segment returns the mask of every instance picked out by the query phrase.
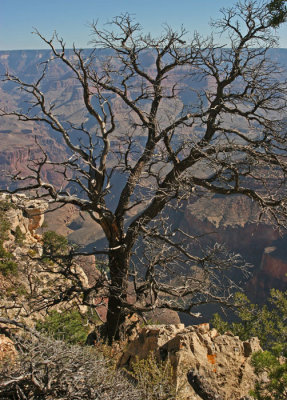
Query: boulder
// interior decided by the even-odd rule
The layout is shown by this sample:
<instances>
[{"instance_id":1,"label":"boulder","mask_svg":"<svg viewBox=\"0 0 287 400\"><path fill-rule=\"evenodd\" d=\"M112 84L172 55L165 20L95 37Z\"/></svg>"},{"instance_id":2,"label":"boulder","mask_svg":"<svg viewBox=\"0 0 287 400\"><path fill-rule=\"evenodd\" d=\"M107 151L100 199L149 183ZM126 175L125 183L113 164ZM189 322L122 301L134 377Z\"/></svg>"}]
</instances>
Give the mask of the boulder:
<instances>
[{"instance_id":1,"label":"boulder","mask_svg":"<svg viewBox=\"0 0 287 400\"><path fill-rule=\"evenodd\" d=\"M251 359L252 353L261 349L259 339L255 338L243 342L236 336L229 333L221 335L214 329L210 329L208 323L184 328L183 324L176 325L154 325L144 327L136 339L130 342L126 348L120 360L119 365L128 369L137 358L141 359L145 358L153 351L158 360L164 361L169 360L173 368L174 374L174 379L179 399L184 400L239 400L248 397L250 391L253 387L258 378L255 374L251 365Z\"/></svg>"}]
</instances>

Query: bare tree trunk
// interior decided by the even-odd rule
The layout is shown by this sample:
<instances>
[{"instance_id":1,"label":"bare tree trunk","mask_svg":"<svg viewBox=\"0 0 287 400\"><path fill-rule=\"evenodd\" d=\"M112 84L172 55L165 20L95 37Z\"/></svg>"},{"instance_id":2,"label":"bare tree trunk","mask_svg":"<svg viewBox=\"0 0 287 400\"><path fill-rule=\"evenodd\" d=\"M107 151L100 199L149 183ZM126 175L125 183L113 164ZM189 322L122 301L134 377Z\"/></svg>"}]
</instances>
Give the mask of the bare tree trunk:
<instances>
[{"instance_id":1,"label":"bare tree trunk","mask_svg":"<svg viewBox=\"0 0 287 400\"><path fill-rule=\"evenodd\" d=\"M108 306L106 329L106 336L110 345L114 340L118 340L122 339L122 335L121 328L125 319L125 310L122 305L122 301L126 301L127 297L128 277L128 271L130 259L130 253L121 247L120 250L112 251L109 257L110 279L110 292Z\"/></svg>"}]
</instances>

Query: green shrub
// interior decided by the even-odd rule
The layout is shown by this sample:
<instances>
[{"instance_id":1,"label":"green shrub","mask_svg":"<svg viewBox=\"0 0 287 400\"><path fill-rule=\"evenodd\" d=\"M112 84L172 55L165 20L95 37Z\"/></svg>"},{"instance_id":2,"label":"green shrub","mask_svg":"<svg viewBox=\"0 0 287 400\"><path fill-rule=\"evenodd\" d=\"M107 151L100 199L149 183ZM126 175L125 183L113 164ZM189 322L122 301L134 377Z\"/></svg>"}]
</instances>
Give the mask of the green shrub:
<instances>
[{"instance_id":1,"label":"green shrub","mask_svg":"<svg viewBox=\"0 0 287 400\"><path fill-rule=\"evenodd\" d=\"M16 262L14 260L14 256L8 251L4 247L4 241L8 239L8 232L11 227L5 216L5 212L12 208L16 208L13 204L5 201L0 201L0 273L5 276L13 275L17 275L18 269Z\"/></svg>"},{"instance_id":2,"label":"green shrub","mask_svg":"<svg viewBox=\"0 0 287 400\"><path fill-rule=\"evenodd\" d=\"M10 202L6 201L2 200L4 201L0 201L0 214L4 214L2 213L5 212L11 209L15 209L17 208L16 205Z\"/></svg>"},{"instance_id":3,"label":"green shrub","mask_svg":"<svg viewBox=\"0 0 287 400\"><path fill-rule=\"evenodd\" d=\"M14 258L13 254L6 250L3 246L3 242L0 241L0 272L3 276L16 275L18 274L18 268L17 264L14 260Z\"/></svg>"},{"instance_id":4,"label":"green shrub","mask_svg":"<svg viewBox=\"0 0 287 400\"><path fill-rule=\"evenodd\" d=\"M51 256L53 257L67 254L69 249L68 240L64 236L60 235L53 231L48 231L43 234L43 253L44 257L47 256Z\"/></svg>"},{"instance_id":5,"label":"green shrub","mask_svg":"<svg viewBox=\"0 0 287 400\"><path fill-rule=\"evenodd\" d=\"M5 295L7 298L9 297L22 296L20 297L25 296L25 298L28 294L28 291L24 284L18 284L18 281L17 284L6 288L5 291Z\"/></svg>"},{"instance_id":6,"label":"green shrub","mask_svg":"<svg viewBox=\"0 0 287 400\"><path fill-rule=\"evenodd\" d=\"M11 226L9 222L10 221L7 221L5 214L5 212L12 208L16 208L14 204L4 201L0 201L0 243L1 247L3 246L3 242L8 239L8 232Z\"/></svg>"},{"instance_id":7,"label":"green shrub","mask_svg":"<svg viewBox=\"0 0 287 400\"><path fill-rule=\"evenodd\" d=\"M0 242L2 246L3 244L3 242L8 239L8 231L10 227L10 225L8 221L6 221L0 214Z\"/></svg>"},{"instance_id":8,"label":"green shrub","mask_svg":"<svg viewBox=\"0 0 287 400\"><path fill-rule=\"evenodd\" d=\"M18 267L16 263L12 260L8 259L3 259L5 260L0 260L0 272L1 272L3 276L16 275L18 274Z\"/></svg>"},{"instance_id":9,"label":"green shrub","mask_svg":"<svg viewBox=\"0 0 287 400\"><path fill-rule=\"evenodd\" d=\"M24 233L23 234L19 226L17 226L14 234L15 238L15 243L21 246L22 246L26 237Z\"/></svg>"},{"instance_id":10,"label":"green shrub","mask_svg":"<svg viewBox=\"0 0 287 400\"><path fill-rule=\"evenodd\" d=\"M255 353L252 357L252 363L258 376L264 372L267 379L259 380L251 394L255 399L262 400L287 400L287 295L287 291L283 292L278 290L272 289L267 304L261 306L251 303L243 294L237 295L236 301L239 307L236 313L240 320L240 322L230 324L223 320L218 314L214 315L212 322L213 326L221 332L230 330L244 340L254 336L259 337L262 346L265 351Z\"/></svg>"},{"instance_id":11,"label":"green shrub","mask_svg":"<svg viewBox=\"0 0 287 400\"><path fill-rule=\"evenodd\" d=\"M273 347L271 351L258 352L253 355L252 361L256 374L267 373L268 380L260 381L256 384L254 391L251 392L252 396L259 400L287 400L287 345L280 344Z\"/></svg>"},{"instance_id":12,"label":"green shrub","mask_svg":"<svg viewBox=\"0 0 287 400\"><path fill-rule=\"evenodd\" d=\"M246 340L253 336L259 337L261 345L264 349L272 349L275 344L282 343L287 340L287 291L283 292L278 290L272 289L267 304L260 306L256 304L252 304L248 298L241 293L237 294L235 299L235 303L237 307L236 315L240 322L229 323L225 321L216 313L211 321L212 325L220 332L223 333L228 330L230 330L242 340Z\"/></svg>"},{"instance_id":13,"label":"green shrub","mask_svg":"<svg viewBox=\"0 0 287 400\"><path fill-rule=\"evenodd\" d=\"M127 371L130 376L135 379L137 388L143 393L143 399L148 400L174 400L176 397L176 389L173 378L173 369L169 361L165 362L159 361L158 362L153 352L151 352L147 359L137 360L131 364L131 371Z\"/></svg>"},{"instance_id":14,"label":"green shrub","mask_svg":"<svg viewBox=\"0 0 287 400\"><path fill-rule=\"evenodd\" d=\"M4 276L13 275L17 275L18 273L18 267L15 261L14 262L14 258L13 254L6 250L3 246L3 242L0 241L0 271Z\"/></svg>"},{"instance_id":15,"label":"green shrub","mask_svg":"<svg viewBox=\"0 0 287 400\"><path fill-rule=\"evenodd\" d=\"M64 311L60 312L53 310L45 319L44 321L38 321L36 327L39 331L48 335L56 339L62 340L68 343L73 344L84 344L86 340L87 336L89 332L89 327L84 325L84 322L82 317L78 310L74 310Z\"/></svg>"}]
</instances>

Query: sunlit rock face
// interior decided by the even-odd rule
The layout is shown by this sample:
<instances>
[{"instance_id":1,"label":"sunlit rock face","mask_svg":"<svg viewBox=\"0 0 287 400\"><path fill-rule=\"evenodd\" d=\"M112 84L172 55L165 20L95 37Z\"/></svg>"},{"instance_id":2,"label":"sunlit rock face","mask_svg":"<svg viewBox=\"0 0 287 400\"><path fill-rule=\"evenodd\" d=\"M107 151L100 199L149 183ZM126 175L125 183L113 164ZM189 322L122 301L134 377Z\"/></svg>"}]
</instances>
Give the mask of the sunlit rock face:
<instances>
[{"instance_id":1,"label":"sunlit rock face","mask_svg":"<svg viewBox=\"0 0 287 400\"><path fill-rule=\"evenodd\" d=\"M38 241L36 230L41 227L44 221L44 214L48 207L47 201L39 200L34 200L30 199L23 194L19 195L14 195L0 194L0 201L9 203L11 206L5 213L5 217L9 223L10 237L10 241L14 241L15 237L13 235L18 227L25 236L25 240L32 243Z\"/></svg>"},{"instance_id":2,"label":"sunlit rock face","mask_svg":"<svg viewBox=\"0 0 287 400\"><path fill-rule=\"evenodd\" d=\"M178 397L183 400L204 400L209 399L232 400L238 400L248 396L258 378L254 373L251 363L251 357L254 352L260 350L259 340L255 338L242 342L237 336L233 336L229 331L221 335L214 329L210 329L209 324L204 324L186 327L182 324L172 325L152 325L144 327L137 338L131 341L127 346L120 361L119 366L128 368L138 359L147 358L150 352L154 352L158 360L170 361L174 371L174 380L177 387Z\"/></svg>"},{"instance_id":3,"label":"sunlit rock face","mask_svg":"<svg viewBox=\"0 0 287 400\"><path fill-rule=\"evenodd\" d=\"M15 360L17 353L16 349L12 340L3 334L0 334L0 363L3 363Z\"/></svg>"}]
</instances>

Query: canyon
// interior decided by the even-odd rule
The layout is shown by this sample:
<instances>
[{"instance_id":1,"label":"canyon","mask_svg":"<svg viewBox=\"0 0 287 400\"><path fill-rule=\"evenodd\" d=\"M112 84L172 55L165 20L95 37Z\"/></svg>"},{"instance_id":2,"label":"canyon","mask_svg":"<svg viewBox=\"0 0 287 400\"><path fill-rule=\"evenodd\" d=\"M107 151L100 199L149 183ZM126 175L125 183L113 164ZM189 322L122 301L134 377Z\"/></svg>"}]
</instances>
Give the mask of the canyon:
<instances>
[{"instance_id":1,"label":"canyon","mask_svg":"<svg viewBox=\"0 0 287 400\"><path fill-rule=\"evenodd\" d=\"M225 243L231 251L240 253L247 262L254 265L251 277L244 284L253 300L262 302L268 293L270 288L275 287L282 289L286 288L287 256L285 251L287 238L286 231L278 232L268 220L260 220L259 213L254 204L245 197L235 196L226 198L218 196L196 197L183 208L168 216L178 227L192 235L207 235L203 242L208 246L216 242ZM21 172L27 174L33 165L33 160L43 158L43 147L51 160L59 161L67 152L62 139L46 125L22 121L2 116L0 128L0 168L2 172L0 179L2 189L9 185L11 175ZM48 68L45 90L48 94L48 98L56 98L55 106L58 114L74 122L87 118L81 95L81 89L72 76L61 64L57 63L53 68ZM46 227L41 230L49 229L65 235L81 247L92 248L98 243L103 243L103 233L88 216L79 213L74 206L67 206L52 213L46 213ZM50 57L49 50L29 51L0 51L0 74L5 74L6 70L26 81L31 82L41 69L40 63ZM26 109L26 97L8 82L0 82L0 107L5 108ZM61 174L51 167L45 167L43 175L46 180L52 182L58 187L66 185ZM125 111L115 97L112 104L118 114L118 122L123 133L128 129ZM287 65L287 50L283 49L271 50L273 57L281 63L283 67ZM193 85L196 89L212 86L213 82L209 79L194 78ZM153 55L147 53L144 61L148 69L152 65ZM183 91L179 97L183 105L186 100L187 91ZM179 76L172 76L173 81L178 80ZM195 130L201 130L198 125ZM187 86L192 82L186 82ZM110 166L114 161L110 160Z\"/></svg>"},{"instance_id":2,"label":"canyon","mask_svg":"<svg viewBox=\"0 0 287 400\"><path fill-rule=\"evenodd\" d=\"M147 314L148 325L135 314L126 318L125 328L127 335L126 341L116 351L117 368L124 371L124 376L129 375L135 366L144 360L155 360L159 366L166 362L164 378L170 379L169 384L176 392L176 398L183 400L241 400L250 399L249 392L257 382L265 381L265 374L255 375L252 363L252 355L261 349L259 339L254 337L244 341L229 331L221 334L207 323L186 326L180 322L177 313L167 310ZM19 348L13 340L21 338L21 329L34 334L37 339L41 336L34 329L36 322L45 317L45 311L33 311L33 297L37 286L41 298L41 291L53 290L53 281L51 276L41 268L38 257L43 251L43 237L36 233L44 222L44 213L47 209L47 203L42 200L31 200L24 195L10 195L2 194L0 198L2 204L11 204L4 216L9 223L9 230L4 245L11 250L18 263L18 275L8 277L0 274L0 285L2 293L0 304L2 311L0 320L0 362L19 362ZM81 273L81 279L84 286L93 285L98 276L93 275L95 260L91 257L82 264L78 262L77 274ZM99 352L101 344L95 341L97 334L91 330L86 343L95 346ZM105 322L106 310L103 305L98 308L98 314ZM17 242L17 228L24 234L22 246ZM265 256L274 252L274 248L268 248L265 252ZM54 347L63 346L63 342L55 341ZM65 310L55 305L54 309L61 313ZM134 301L132 289L128 301ZM88 312L83 305L80 312ZM76 347L71 348L73 355ZM66 351L70 348L66 344ZM31 342L35 342L35 337Z\"/></svg>"}]
</instances>

